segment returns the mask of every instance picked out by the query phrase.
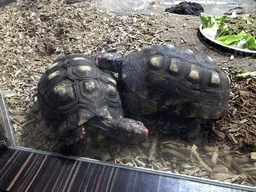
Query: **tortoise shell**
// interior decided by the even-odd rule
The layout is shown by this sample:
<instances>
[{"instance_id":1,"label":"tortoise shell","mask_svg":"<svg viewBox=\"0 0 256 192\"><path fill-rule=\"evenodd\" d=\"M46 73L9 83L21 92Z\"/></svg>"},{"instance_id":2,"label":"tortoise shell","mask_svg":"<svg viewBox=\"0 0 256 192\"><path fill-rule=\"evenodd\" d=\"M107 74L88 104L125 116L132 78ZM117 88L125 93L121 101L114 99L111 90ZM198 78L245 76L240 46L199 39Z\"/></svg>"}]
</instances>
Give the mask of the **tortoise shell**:
<instances>
[{"instance_id":1,"label":"tortoise shell","mask_svg":"<svg viewBox=\"0 0 256 192\"><path fill-rule=\"evenodd\" d=\"M229 87L230 82L229 78L216 64L212 59L206 56L198 55L194 54L191 50L178 48L168 45L155 45L150 47L146 48L141 51L132 53L124 57L121 70L120 77L125 87L124 99L128 104L123 107L129 106L131 102L137 103L140 113L144 114L151 113L162 107L172 108L176 114L183 114L191 118L214 119L221 117L225 114L228 108L228 101L230 92Z\"/></svg>"},{"instance_id":2,"label":"tortoise shell","mask_svg":"<svg viewBox=\"0 0 256 192\"><path fill-rule=\"evenodd\" d=\"M59 124L65 122L65 126L59 130L60 134L67 131L71 131L84 124L89 120L95 117L106 119L116 119L124 117L120 97L116 85L116 80L109 74L103 72L97 68L94 60L93 59L83 55L70 55L57 59L47 70L42 77L38 85L38 97L39 105L41 109L42 115L45 120L47 125L52 125L55 123L58 128Z\"/></svg>"}]
</instances>

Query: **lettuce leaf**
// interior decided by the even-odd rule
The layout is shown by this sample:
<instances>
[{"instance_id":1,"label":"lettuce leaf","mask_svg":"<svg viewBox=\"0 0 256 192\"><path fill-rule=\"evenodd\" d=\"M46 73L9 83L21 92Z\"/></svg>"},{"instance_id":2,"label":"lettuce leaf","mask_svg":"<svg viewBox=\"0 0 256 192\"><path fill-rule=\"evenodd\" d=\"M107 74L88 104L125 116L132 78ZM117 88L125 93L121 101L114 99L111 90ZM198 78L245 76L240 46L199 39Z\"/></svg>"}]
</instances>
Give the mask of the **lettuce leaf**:
<instances>
[{"instance_id":1,"label":"lettuce leaf","mask_svg":"<svg viewBox=\"0 0 256 192\"><path fill-rule=\"evenodd\" d=\"M256 44L255 37L252 36L243 31L240 32L236 34L223 35L229 30L229 26L222 21L228 18L228 16L227 15L217 16L213 16L203 13L202 12L200 16L202 23L202 28L204 29L208 28L213 29L213 30L217 28L218 29L214 39L225 45L239 47L239 48L256 49Z\"/></svg>"},{"instance_id":2,"label":"lettuce leaf","mask_svg":"<svg viewBox=\"0 0 256 192\"><path fill-rule=\"evenodd\" d=\"M242 78L255 77L256 75L256 71L252 72L248 72L240 74L235 75L240 78Z\"/></svg>"},{"instance_id":3,"label":"lettuce leaf","mask_svg":"<svg viewBox=\"0 0 256 192\"><path fill-rule=\"evenodd\" d=\"M232 46L234 46L240 48L256 49L256 44L255 37L252 36L248 34L243 31L239 32L241 33L235 34L230 34L226 36L222 36L216 37L216 40L220 42L225 45Z\"/></svg>"},{"instance_id":4,"label":"lettuce leaf","mask_svg":"<svg viewBox=\"0 0 256 192\"><path fill-rule=\"evenodd\" d=\"M246 42L243 44L243 48L254 49L256 49L256 44L255 37L252 36L247 34L246 32L244 38Z\"/></svg>"},{"instance_id":5,"label":"lettuce leaf","mask_svg":"<svg viewBox=\"0 0 256 192\"><path fill-rule=\"evenodd\" d=\"M205 28L212 28L214 27L219 28L224 25L223 21L225 19L229 17L225 15L221 16L213 16L203 13L201 13L200 17L202 22L202 26L203 30Z\"/></svg>"}]
</instances>

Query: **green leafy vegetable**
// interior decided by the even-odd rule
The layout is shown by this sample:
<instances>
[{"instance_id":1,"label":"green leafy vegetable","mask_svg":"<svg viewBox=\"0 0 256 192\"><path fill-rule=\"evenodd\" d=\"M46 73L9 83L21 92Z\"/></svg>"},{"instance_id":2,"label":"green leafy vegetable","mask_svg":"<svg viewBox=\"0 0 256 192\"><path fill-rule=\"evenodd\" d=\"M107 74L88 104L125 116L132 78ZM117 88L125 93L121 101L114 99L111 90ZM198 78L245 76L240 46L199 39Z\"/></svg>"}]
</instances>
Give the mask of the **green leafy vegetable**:
<instances>
[{"instance_id":1,"label":"green leafy vegetable","mask_svg":"<svg viewBox=\"0 0 256 192\"><path fill-rule=\"evenodd\" d=\"M255 38L248 34L243 31L241 31L241 32L236 35L237 34L230 34L226 36L222 36L216 37L216 40L220 42L225 45L232 46L236 46L240 48L256 49L256 45Z\"/></svg>"},{"instance_id":2,"label":"green leafy vegetable","mask_svg":"<svg viewBox=\"0 0 256 192\"><path fill-rule=\"evenodd\" d=\"M200 16L202 23L203 30L205 28L214 28L212 27L220 28L221 25L222 27L223 23L224 25L223 20L229 17L225 15L221 16L213 16L203 13L202 12Z\"/></svg>"},{"instance_id":3,"label":"green leafy vegetable","mask_svg":"<svg viewBox=\"0 0 256 192\"><path fill-rule=\"evenodd\" d=\"M204 29L209 28L214 29L212 28L216 28L218 29L216 35L215 34L215 39L224 45L239 47L239 48L256 49L256 44L255 37L252 36L244 31L243 30L239 32L233 31L230 32L230 24L225 23L224 21L228 19L232 19L225 15L221 16L213 16L202 13L200 16L202 23L202 28ZM252 25L252 23L247 21L247 25Z\"/></svg>"},{"instance_id":4,"label":"green leafy vegetable","mask_svg":"<svg viewBox=\"0 0 256 192\"><path fill-rule=\"evenodd\" d=\"M237 74L244 72L243 71L241 68L237 68L233 71Z\"/></svg>"},{"instance_id":5,"label":"green leafy vegetable","mask_svg":"<svg viewBox=\"0 0 256 192\"><path fill-rule=\"evenodd\" d=\"M256 76L256 71L252 72L248 72L240 74L235 75L240 78L246 78L254 76Z\"/></svg>"}]
</instances>

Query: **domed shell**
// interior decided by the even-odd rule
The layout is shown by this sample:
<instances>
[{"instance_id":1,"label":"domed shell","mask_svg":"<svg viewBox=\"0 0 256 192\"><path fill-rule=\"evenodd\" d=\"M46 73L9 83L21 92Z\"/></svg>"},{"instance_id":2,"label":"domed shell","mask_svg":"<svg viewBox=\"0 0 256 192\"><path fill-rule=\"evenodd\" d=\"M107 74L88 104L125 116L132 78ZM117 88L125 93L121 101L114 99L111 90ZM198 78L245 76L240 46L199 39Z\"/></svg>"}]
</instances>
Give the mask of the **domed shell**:
<instances>
[{"instance_id":1,"label":"domed shell","mask_svg":"<svg viewBox=\"0 0 256 192\"><path fill-rule=\"evenodd\" d=\"M183 114L189 117L208 119L213 119L221 117L226 113L228 106L228 101L230 92L229 87L230 82L229 78L217 65L211 58L204 56L194 54L191 50L178 48L168 45L155 45L138 52L131 53L125 57L121 73L121 77L127 90L135 93L139 101L141 110L145 109L144 104L147 103L147 111L155 111L157 108L164 107L172 108L177 114ZM148 105L149 101L151 101L151 105Z\"/></svg>"},{"instance_id":2,"label":"domed shell","mask_svg":"<svg viewBox=\"0 0 256 192\"><path fill-rule=\"evenodd\" d=\"M94 60L84 55L69 55L58 59L48 68L40 80L38 87L38 99L43 118L45 119L47 124L54 122L58 122L67 121L69 125L68 129L74 129L83 124L93 117L101 117L107 119L118 118L123 117L123 113L119 94L117 90L115 79L110 75L103 72L97 68Z\"/></svg>"}]
</instances>

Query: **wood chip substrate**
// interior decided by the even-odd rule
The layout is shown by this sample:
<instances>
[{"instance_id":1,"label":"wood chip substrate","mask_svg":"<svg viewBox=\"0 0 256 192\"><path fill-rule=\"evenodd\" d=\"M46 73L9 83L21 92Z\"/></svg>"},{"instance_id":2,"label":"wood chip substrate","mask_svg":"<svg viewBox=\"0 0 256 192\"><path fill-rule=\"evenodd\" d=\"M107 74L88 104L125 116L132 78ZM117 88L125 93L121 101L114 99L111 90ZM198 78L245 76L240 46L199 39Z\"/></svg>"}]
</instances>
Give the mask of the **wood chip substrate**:
<instances>
[{"instance_id":1,"label":"wood chip substrate","mask_svg":"<svg viewBox=\"0 0 256 192\"><path fill-rule=\"evenodd\" d=\"M209 55L231 77L231 94L229 110L224 118L207 122L202 126L203 142L200 146L191 145L178 138L173 138L154 131L150 131L148 140L140 145L125 145L109 139L102 134L93 139L88 137L81 145L79 149L79 155L102 160L108 162L178 173L247 185L256 186L256 99L256 77L241 79L237 78L234 72L237 67L247 71L256 71L255 58L230 55L214 48L199 39L198 28L201 22L198 16L177 15L168 13L136 14L116 14L103 9L99 4L86 2L75 3L71 4L60 0L36 0L32 1L18 0L17 2L0 10L0 86L4 93L11 117L13 125L19 145L47 151L54 151L58 144L42 121L37 102L37 84L40 78L49 65L56 59L61 56L74 53L87 55L95 59L98 54L108 51L119 52L126 54L140 50L150 45L166 43L191 49L197 54Z\"/></svg>"}]
</instances>

